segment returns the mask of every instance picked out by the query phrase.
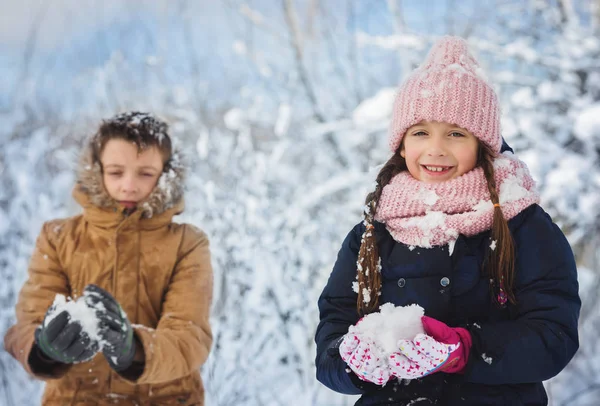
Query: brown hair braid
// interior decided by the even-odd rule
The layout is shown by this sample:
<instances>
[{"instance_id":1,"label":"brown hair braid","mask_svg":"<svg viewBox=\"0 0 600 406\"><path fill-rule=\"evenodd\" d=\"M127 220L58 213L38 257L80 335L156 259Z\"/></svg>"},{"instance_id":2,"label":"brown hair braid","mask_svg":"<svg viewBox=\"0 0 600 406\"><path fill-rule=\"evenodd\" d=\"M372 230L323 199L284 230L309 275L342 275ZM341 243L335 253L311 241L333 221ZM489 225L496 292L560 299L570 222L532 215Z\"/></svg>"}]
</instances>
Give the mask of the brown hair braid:
<instances>
[{"instance_id":1,"label":"brown hair braid","mask_svg":"<svg viewBox=\"0 0 600 406\"><path fill-rule=\"evenodd\" d=\"M388 184L395 175L407 169L406 162L404 158L399 154L400 148L386 163L379 172L376 179L376 187L374 191L368 194L365 200L364 222L366 229L362 236L357 262L358 297L357 302L357 308L358 312L364 314L375 310L378 306L379 297L381 289L380 270L380 261L373 223L377 207L378 202L381 196L383 188Z\"/></svg>"},{"instance_id":2,"label":"brown hair braid","mask_svg":"<svg viewBox=\"0 0 600 406\"><path fill-rule=\"evenodd\" d=\"M499 197L495 180L493 163L494 159L497 155L490 147L480 142L478 157L478 166L482 166L487 183L492 203L494 204L493 221L490 238L495 244L495 249L489 248L483 267L492 282L498 285L497 289L505 293L509 302L516 305L516 298L514 294L513 288L515 272L515 254L514 241L510 232L507 221L504 216L501 208L499 204ZM498 297L493 295L497 293L494 288L490 290L494 301L498 301Z\"/></svg>"}]
</instances>

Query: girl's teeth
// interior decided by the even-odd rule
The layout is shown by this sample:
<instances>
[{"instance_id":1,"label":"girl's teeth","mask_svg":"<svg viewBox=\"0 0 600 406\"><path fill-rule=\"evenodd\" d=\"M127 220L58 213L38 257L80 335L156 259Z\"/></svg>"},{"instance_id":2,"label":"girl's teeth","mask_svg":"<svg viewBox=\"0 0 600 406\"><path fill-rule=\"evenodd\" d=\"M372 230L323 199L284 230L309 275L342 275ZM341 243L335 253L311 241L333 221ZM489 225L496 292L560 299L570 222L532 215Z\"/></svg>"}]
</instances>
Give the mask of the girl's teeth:
<instances>
[{"instance_id":1,"label":"girl's teeth","mask_svg":"<svg viewBox=\"0 0 600 406\"><path fill-rule=\"evenodd\" d=\"M446 170L447 168L443 167L445 168L439 167L433 167L425 166L428 170L436 172L440 172Z\"/></svg>"}]
</instances>

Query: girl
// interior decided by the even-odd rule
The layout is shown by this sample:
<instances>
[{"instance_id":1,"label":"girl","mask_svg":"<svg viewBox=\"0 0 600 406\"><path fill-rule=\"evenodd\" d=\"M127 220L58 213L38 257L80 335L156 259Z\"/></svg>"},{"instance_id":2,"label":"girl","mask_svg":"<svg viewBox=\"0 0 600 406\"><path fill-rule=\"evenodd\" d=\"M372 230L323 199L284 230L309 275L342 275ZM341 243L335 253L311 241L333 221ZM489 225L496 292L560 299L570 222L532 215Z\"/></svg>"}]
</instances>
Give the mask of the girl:
<instances>
[{"instance_id":1,"label":"girl","mask_svg":"<svg viewBox=\"0 0 600 406\"><path fill-rule=\"evenodd\" d=\"M212 292L212 273L207 236L192 225L173 223L171 217L183 211L183 173L178 154L173 150L167 124L148 114L132 112L104 121L84 152L73 194L75 199L83 208L83 215L44 223L31 260L28 279L21 290L16 308L17 323L8 330L4 340L5 348L33 376L47 381L42 405L85 404L101 405L118 403L124 405L158 404L203 405L203 386L198 370L207 358L212 342L209 315ZM85 306L96 311L100 326L97 337L81 325L86 323L76 320L72 312L58 310L52 304L58 294L75 299L83 294Z\"/></svg>"},{"instance_id":2,"label":"girl","mask_svg":"<svg viewBox=\"0 0 600 406\"><path fill-rule=\"evenodd\" d=\"M499 105L494 91L479 75L479 67L461 38L445 37L435 44L424 64L408 77L396 96L390 130L390 145L394 155L380 170L374 191L367 196L364 221L355 226L343 243L330 278L319 299L320 321L316 332L317 354L317 379L331 389L346 394L363 394L357 405L547 405L547 398L542 382L561 372L579 348L577 326L580 307L575 260L565 236L538 204L539 198L526 166L502 146ZM361 316L378 310L379 305L390 302L398 307L416 303L426 311L421 323L426 335L417 335L414 340L399 340L396 351L387 355L373 338L353 332Z\"/></svg>"}]
</instances>

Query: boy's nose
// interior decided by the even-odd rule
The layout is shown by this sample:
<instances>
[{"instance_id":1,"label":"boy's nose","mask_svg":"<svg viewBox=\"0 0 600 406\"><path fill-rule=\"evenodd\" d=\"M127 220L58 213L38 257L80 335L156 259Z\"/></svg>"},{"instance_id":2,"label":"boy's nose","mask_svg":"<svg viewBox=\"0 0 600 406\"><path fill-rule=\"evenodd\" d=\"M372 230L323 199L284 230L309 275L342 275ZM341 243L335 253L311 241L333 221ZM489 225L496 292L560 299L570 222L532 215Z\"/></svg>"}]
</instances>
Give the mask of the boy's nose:
<instances>
[{"instance_id":1,"label":"boy's nose","mask_svg":"<svg viewBox=\"0 0 600 406\"><path fill-rule=\"evenodd\" d=\"M125 178L121 186L121 190L126 193L135 193L137 189L137 186L134 179L130 178Z\"/></svg>"}]
</instances>

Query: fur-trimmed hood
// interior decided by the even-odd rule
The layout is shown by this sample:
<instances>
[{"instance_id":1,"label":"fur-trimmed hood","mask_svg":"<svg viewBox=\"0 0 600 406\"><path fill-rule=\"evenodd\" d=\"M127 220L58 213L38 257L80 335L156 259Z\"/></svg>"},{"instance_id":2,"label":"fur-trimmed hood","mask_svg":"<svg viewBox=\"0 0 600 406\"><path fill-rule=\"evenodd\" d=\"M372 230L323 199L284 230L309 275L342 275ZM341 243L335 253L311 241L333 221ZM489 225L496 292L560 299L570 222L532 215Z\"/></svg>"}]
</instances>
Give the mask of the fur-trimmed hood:
<instances>
[{"instance_id":1,"label":"fur-trimmed hood","mask_svg":"<svg viewBox=\"0 0 600 406\"><path fill-rule=\"evenodd\" d=\"M183 211L183 197L185 173L181 152L174 146L171 158L167 163L155 187L149 196L137 205L142 218L150 218L161 214L172 208L180 208L174 215ZM101 209L118 209L121 205L109 195L103 184L101 164L94 160L92 152L92 138L87 144L80 158L76 174L77 178L74 193L79 203L84 205L76 195L81 194L86 196L89 203Z\"/></svg>"}]
</instances>

